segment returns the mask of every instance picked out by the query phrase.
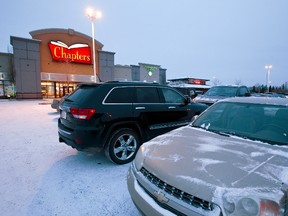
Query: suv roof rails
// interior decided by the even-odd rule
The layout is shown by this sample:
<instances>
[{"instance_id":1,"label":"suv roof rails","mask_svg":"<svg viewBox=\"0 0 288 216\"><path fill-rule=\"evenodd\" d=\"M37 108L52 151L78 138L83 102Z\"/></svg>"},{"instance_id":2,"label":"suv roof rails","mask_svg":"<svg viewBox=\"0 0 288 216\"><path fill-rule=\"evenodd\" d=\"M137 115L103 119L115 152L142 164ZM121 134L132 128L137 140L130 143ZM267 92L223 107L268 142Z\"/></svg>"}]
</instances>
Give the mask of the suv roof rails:
<instances>
[{"instance_id":1,"label":"suv roof rails","mask_svg":"<svg viewBox=\"0 0 288 216\"><path fill-rule=\"evenodd\" d=\"M150 84L161 85L157 82L152 82L138 81L108 81L103 83L119 83L122 84L120 83L133 84Z\"/></svg>"}]
</instances>

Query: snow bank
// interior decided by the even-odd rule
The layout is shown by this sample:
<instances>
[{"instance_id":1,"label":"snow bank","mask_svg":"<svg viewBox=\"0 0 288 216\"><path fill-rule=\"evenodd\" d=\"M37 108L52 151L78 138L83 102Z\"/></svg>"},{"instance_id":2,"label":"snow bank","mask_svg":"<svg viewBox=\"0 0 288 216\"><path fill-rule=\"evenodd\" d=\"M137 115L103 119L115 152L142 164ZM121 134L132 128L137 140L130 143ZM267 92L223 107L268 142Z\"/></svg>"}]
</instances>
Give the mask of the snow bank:
<instances>
[{"instance_id":1,"label":"snow bank","mask_svg":"<svg viewBox=\"0 0 288 216\"><path fill-rule=\"evenodd\" d=\"M103 153L91 154L79 152L64 144L58 142L57 127L57 120L59 114L52 109L48 101L40 100L30 100L14 101L0 100L0 119L1 123L0 130L0 203L1 215L9 216L34 215L67 215L71 216L76 215L139 215L129 195L126 183L126 175L130 164L122 165L115 165L106 158Z\"/></svg>"}]
</instances>

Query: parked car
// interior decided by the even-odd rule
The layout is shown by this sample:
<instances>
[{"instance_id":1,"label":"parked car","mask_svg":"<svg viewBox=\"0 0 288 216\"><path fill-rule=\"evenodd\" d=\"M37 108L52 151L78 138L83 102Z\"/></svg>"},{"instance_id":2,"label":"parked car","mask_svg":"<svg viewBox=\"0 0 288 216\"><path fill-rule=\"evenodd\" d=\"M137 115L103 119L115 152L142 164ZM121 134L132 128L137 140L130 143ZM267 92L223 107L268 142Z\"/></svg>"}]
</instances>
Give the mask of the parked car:
<instances>
[{"instance_id":1,"label":"parked car","mask_svg":"<svg viewBox=\"0 0 288 216\"><path fill-rule=\"evenodd\" d=\"M262 216L266 215L281 216L288 216L288 99L284 98L244 97L225 99L212 105L188 126L182 127L144 143L140 148L129 170L127 178L128 189L133 201L139 210L145 215L173 215L248 216Z\"/></svg>"},{"instance_id":2,"label":"parked car","mask_svg":"<svg viewBox=\"0 0 288 216\"><path fill-rule=\"evenodd\" d=\"M56 109L57 112L59 112L59 107L68 95L66 95L61 98L57 98L53 99L52 104L51 102L51 107L52 109Z\"/></svg>"},{"instance_id":3,"label":"parked car","mask_svg":"<svg viewBox=\"0 0 288 216\"><path fill-rule=\"evenodd\" d=\"M251 95L249 90L247 86L229 85L226 85L222 86L214 86L210 88L207 92L202 95L197 96L194 100L196 102L203 103L209 106L218 101L219 100L232 97L246 97Z\"/></svg>"},{"instance_id":4,"label":"parked car","mask_svg":"<svg viewBox=\"0 0 288 216\"><path fill-rule=\"evenodd\" d=\"M80 151L95 151L101 149L105 149L105 153L109 159L118 164L122 164L127 163L133 160L139 147L142 143L162 134L179 127L190 123L192 117L199 114L208 107L202 104L192 103L189 99L173 88L151 83L107 82L100 84L85 84L79 85L77 89L63 101L60 107L60 116L58 123L59 141L64 142L68 145Z\"/></svg>"},{"instance_id":5,"label":"parked car","mask_svg":"<svg viewBox=\"0 0 288 216\"><path fill-rule=\"evenodd\" d=\"M55 100L54 98L51 104L51 108L53 109L56 109L58 113L59 109L59 105L60 99L55 98Z\"/></svg>"},{"instance_id":6,"label":"parked car","mask_svg":"<svg viewBox=\"0 0 288 216\"><path fill-rule=\"evenodd\" d=\"M286 97L285 95L281 93L267 92L265 93L253 93L252 96L263 97L275 97L286 98Z\"/></svg>"}]
</instances>

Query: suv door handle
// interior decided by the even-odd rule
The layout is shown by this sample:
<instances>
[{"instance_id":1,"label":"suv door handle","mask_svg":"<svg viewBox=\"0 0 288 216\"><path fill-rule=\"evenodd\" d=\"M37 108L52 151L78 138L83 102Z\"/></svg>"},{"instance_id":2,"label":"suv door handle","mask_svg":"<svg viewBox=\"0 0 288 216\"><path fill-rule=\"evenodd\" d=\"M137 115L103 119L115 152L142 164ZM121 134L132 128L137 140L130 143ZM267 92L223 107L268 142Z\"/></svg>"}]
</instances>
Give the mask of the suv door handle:
<instances>
[{"instance_id":1,"label":"suv door handle","mask_svg":"<svg viewBox=\"0 0 288 216\"><path fill-rule=\"evenodd\" d=\"M147 108L143 107L137 107L134 109L139 110L143 110Z\"/></svg>"},{"instance_id":2,"label":"suv door handle","mask_svg":"<svg viewBox=\"0 0 288 216\"><path fill-rule=\"evenodd\" d=\"M173 106L169 106L168 109L175 109L177 107Z\"/></svg>"}]
</instances>

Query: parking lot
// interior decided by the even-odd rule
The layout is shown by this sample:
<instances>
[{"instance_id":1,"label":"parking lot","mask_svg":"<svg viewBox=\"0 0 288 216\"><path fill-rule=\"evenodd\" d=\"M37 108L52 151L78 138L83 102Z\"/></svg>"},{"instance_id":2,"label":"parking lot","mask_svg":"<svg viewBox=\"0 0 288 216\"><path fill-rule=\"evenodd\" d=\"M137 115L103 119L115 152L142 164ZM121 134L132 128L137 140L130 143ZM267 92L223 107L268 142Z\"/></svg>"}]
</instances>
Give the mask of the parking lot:
<instances>
[{"instance_id":1,"label":"parking lot","mask_svg":"<svg viewBox=\"0 0 288 216\"><path fill-rule=\"evenodd\" d=\"M126 182L126 177L129 164L119 166L112 163L101 153L93 154L78 152L64 144L58 142L57 127L58 114L50 106L49 101L41 100L10 101L3 99L0 103L0 117L1 121L0 138L0 173L1 177L0 182L0 205L1 215L9 216L10 215L78 215L139 215L139 214L132 202L127 189Z\"/></svg>"}]
</instances>

